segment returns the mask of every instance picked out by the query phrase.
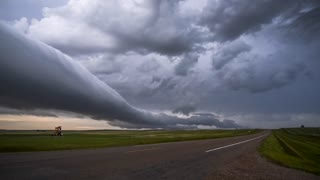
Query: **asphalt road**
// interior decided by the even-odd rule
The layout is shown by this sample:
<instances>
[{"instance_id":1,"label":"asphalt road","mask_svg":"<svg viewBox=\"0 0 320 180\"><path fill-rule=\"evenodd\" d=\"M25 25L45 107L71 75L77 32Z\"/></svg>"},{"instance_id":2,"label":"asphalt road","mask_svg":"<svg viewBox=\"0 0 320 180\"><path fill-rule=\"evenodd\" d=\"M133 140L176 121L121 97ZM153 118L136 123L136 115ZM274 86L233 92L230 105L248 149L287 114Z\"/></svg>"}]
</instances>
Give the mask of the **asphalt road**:
<instances>
[{"instance_id":1,"label":"asphalt road","mask_svg":"<svg viewBox=\"0 0 320 180\"><path fill-rule=\"evenodd\" d=\"M72 150L62 151L40 152L16 153L0 153L0 179L77 179L208 179L212 173L220 169L238 159L249 151L254 152L260 143L270 132L263 132L258 134L228 138L182 142L135 146L111 148L107 148L84 150Z\"/></svg>"}]
</instances>

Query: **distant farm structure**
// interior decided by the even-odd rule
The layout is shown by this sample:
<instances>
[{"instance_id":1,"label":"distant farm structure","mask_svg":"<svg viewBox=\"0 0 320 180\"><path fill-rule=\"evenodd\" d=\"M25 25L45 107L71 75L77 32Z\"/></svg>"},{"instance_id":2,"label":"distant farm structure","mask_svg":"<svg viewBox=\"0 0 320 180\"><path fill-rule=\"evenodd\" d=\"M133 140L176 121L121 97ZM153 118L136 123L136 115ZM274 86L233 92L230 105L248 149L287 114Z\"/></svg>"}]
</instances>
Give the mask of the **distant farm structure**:
<instances>
[{"instance_id":1,"label":"distant farm structure","mask_svg":"<svg viewBox=\"0 0 320 180\"><path fill-rule=\"evenodd\" d=\"M63 135L62 132L62 126L59 126L55 127L54 131L53 136L62 136Z\"/></svg>"}]
</instances>

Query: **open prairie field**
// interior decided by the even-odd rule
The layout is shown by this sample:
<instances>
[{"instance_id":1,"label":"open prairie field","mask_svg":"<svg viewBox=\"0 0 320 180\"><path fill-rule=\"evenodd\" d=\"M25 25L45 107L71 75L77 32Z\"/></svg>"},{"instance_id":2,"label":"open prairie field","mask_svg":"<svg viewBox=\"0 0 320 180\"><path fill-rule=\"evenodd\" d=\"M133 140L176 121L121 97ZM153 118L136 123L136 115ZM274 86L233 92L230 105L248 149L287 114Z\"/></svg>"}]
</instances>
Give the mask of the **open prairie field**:
<instances>
[{"instance_id":1,"label":"open prairie field","mask_svg":"<svg viewBox=\"0 0 320 180\"><path fill-rule=\"evenodd\" d=\"M271 136L264 141L259 150L264 156L270 159L275 162L288 167L299 169L314 173L320 176L320 128L290 128L284 129L274 130Z\"/></svg>"},{"instance_id":2,"label":"open prairie field","mask_svg":"<svg viewBox=\"0 0 320 180\"><path fill-rule=\"evenodd\" d=\"M80 149L95 148L119 146L137 145L146 144L170 142L195 140L217 138L229 137L253 134L262 131L260 130L245 130L177 130L173 131L155 130L135 131L115 130L103 130L81 131L63 131L64 136L59 137L57 136L51 136L52 131L5 131L7 130L0 131L0 152L10 152L33 151L63 150L70 149Z\"/></svg>"}]
</instances>

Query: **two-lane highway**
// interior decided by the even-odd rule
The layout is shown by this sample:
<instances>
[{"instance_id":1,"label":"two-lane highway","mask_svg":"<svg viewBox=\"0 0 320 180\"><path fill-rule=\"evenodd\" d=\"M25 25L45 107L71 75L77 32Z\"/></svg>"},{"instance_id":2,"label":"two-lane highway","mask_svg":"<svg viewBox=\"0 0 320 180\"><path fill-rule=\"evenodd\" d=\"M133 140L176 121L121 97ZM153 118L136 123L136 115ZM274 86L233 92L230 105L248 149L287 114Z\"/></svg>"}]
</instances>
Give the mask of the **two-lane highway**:
<instances>
[{"instance_id":1,"label":"two-lane highway","mask_svg":"<svg viewBox=\"0 0 320 180\"><path fill-rule=\"evenodd\" d=\"M209 174L222 167L226 164L238 158L250 148L256 148L261 141L270 132L263 132L258 134L252 135L217 139L192 141L133 146L127 147L107 148L84 150L73 150L45 152L11 153L4 153L0 154L0 169L1 179L202 179L207 178Z\"/></svg>"}]
</instances>

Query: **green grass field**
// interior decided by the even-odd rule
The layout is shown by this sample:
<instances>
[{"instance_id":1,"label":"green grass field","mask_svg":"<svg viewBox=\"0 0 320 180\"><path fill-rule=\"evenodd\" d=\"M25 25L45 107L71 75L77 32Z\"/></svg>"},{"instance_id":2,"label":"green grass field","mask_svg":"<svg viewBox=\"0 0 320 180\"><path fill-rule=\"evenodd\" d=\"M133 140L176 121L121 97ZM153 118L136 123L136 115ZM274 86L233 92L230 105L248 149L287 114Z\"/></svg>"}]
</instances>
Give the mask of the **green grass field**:
<instances>
[{"instance_id":1,"label":"green grass field","mask_svg":"<svg viewBox=\"0 0 320 180\"><path fill-rule=\"evenodd\" d=\"M252 134L262 131L260 130L189 130L167 131L162 130L146 131L124 131L108 130L86 131L63 131L64 135L63 137L50 136L53 131L4 131L0 131L0 152L10 152L33 151L63 150L70 149L78 149L95 148L132 145L157 143L192 140L229 137Z\"/></svg>"},{"instance_id":2,"label":"green grass field","mask_svg":"<svg viewBox=\"0 0 320 180\"><path fill-rule=\"evenodd\" d=\"M266 157L279 164L292 168L299 169L319 175L320 175L320 128L291 128L289 129L285 129L273 130L272 135L268 137L260 147L259 150L262 155Z\"/></svg>"}]
</instances>

